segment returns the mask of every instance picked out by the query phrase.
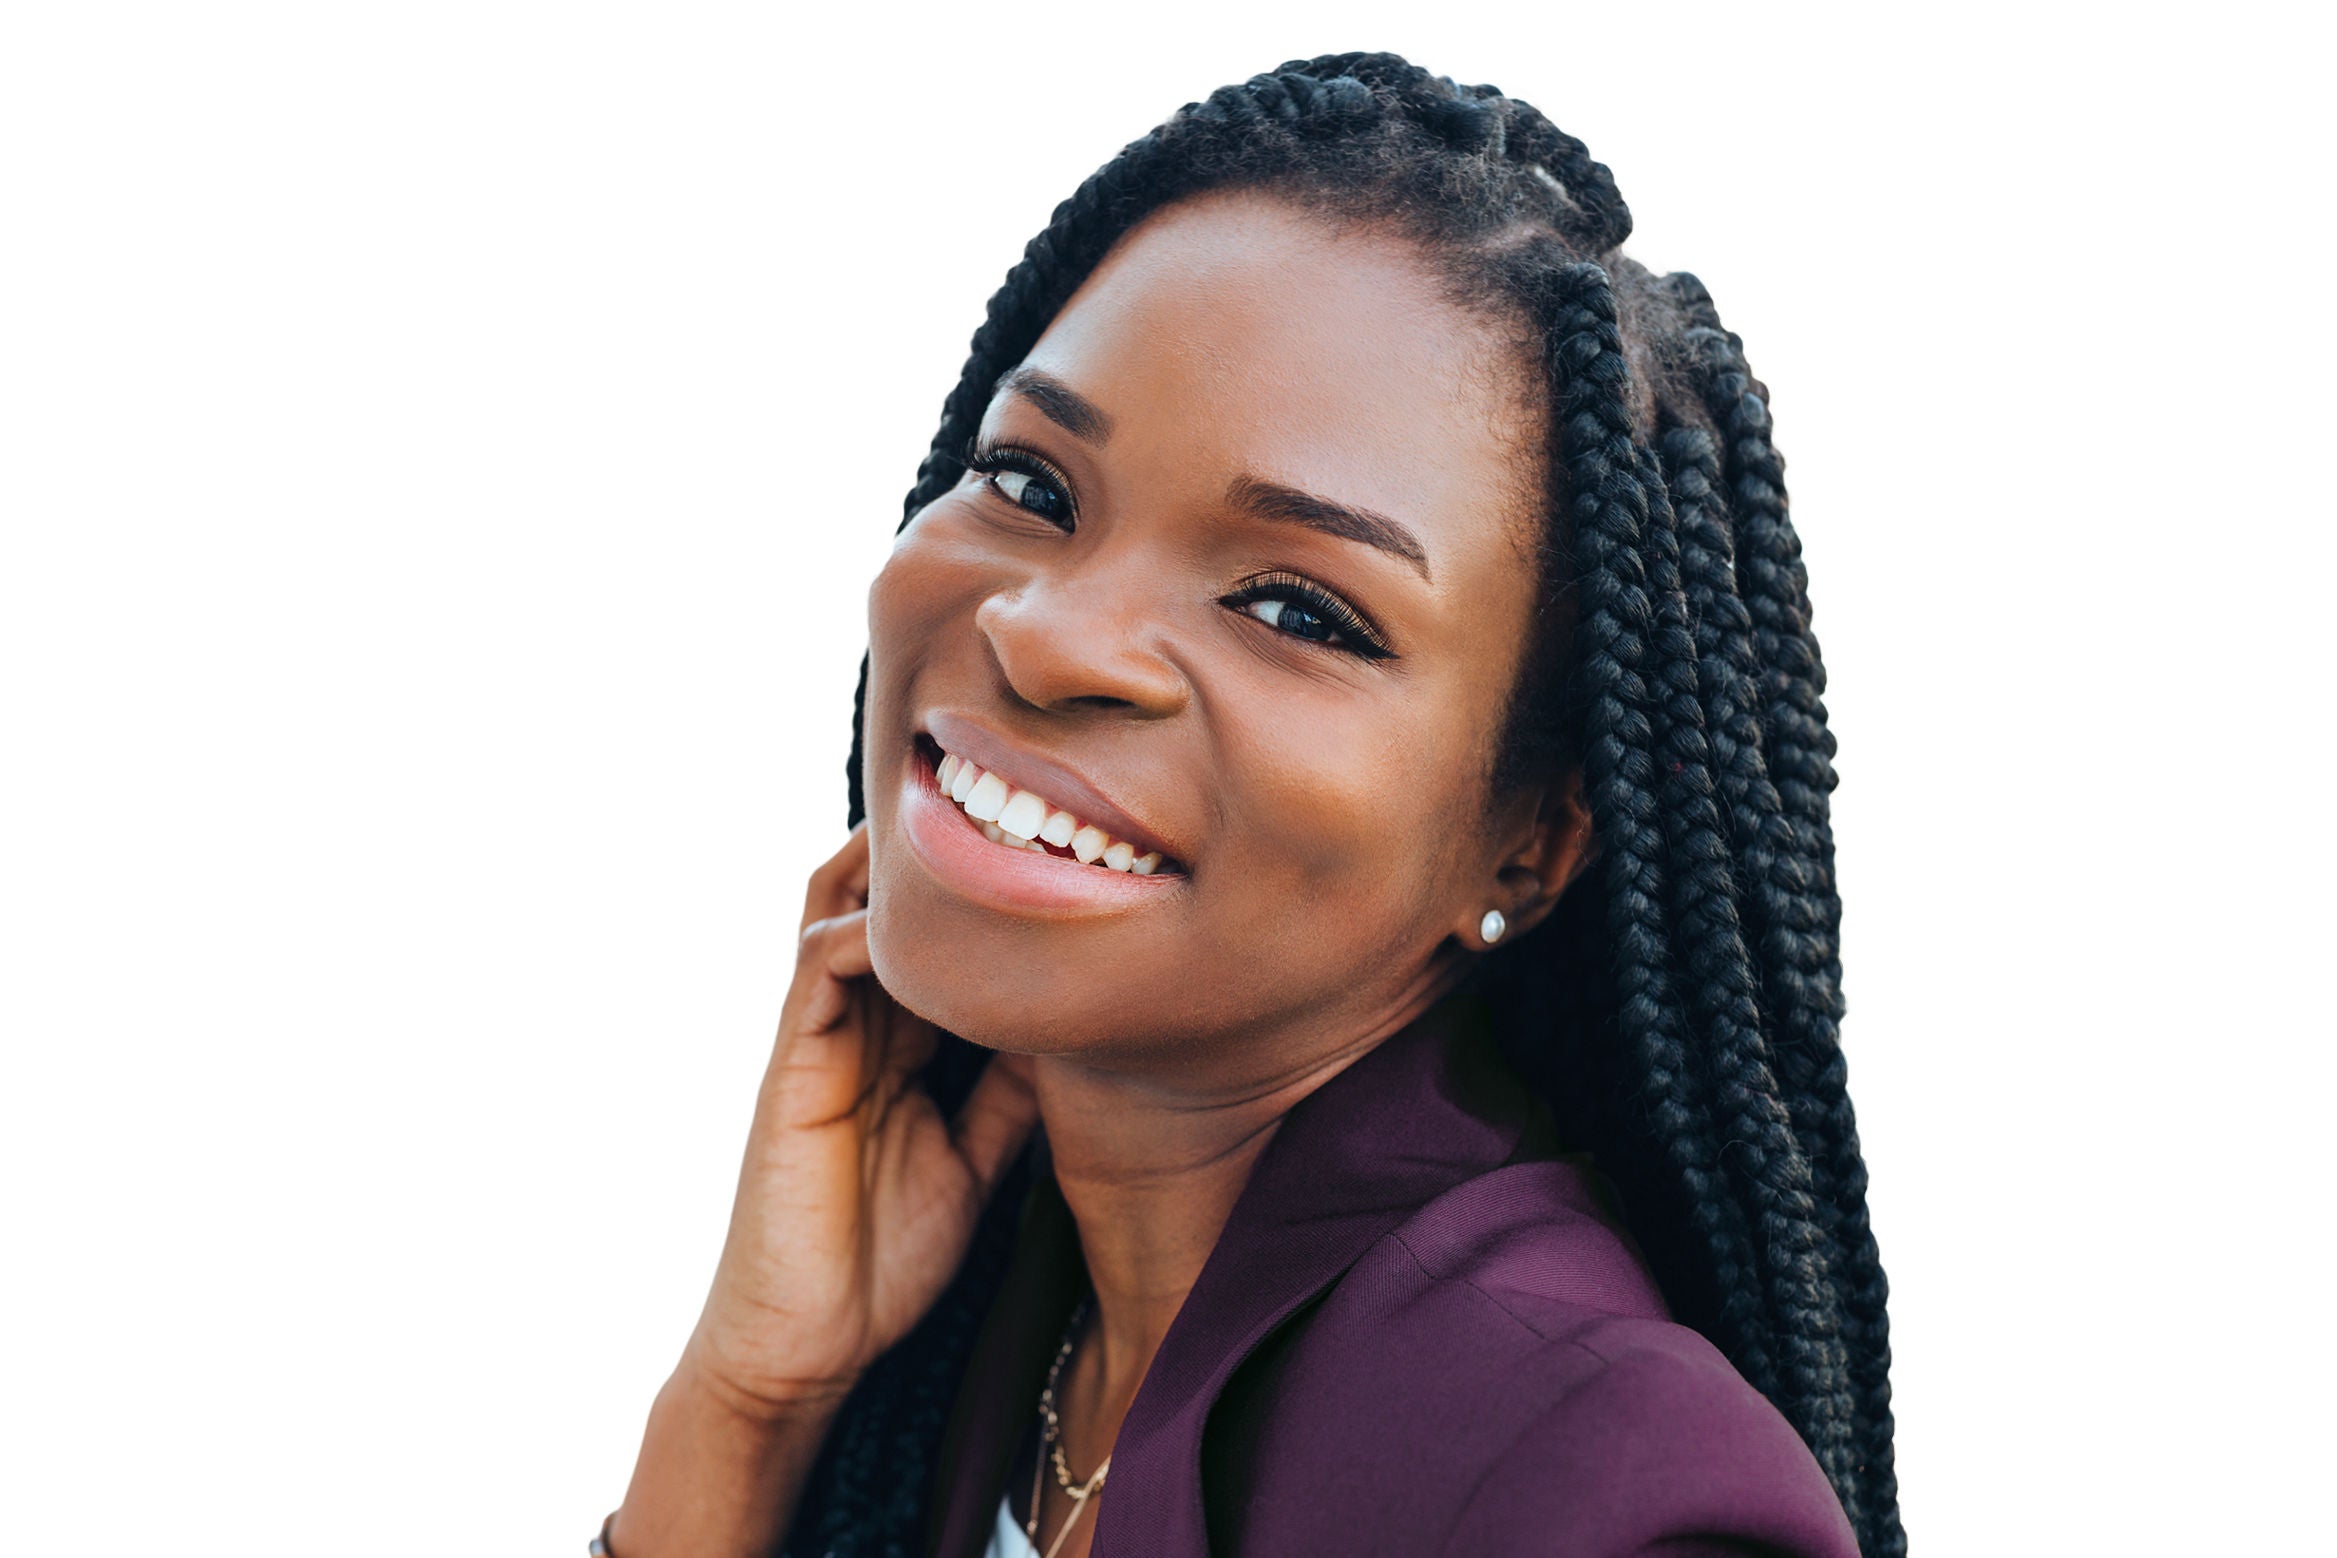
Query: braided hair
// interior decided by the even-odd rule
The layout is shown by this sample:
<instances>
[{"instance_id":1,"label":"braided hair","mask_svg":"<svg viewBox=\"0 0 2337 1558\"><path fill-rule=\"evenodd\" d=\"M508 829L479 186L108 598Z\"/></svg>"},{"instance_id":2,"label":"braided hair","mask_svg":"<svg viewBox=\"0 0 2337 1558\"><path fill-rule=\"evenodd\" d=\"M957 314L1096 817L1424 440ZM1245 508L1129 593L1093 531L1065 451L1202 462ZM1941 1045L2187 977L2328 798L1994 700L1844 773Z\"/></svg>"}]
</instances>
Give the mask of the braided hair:
<instances>
[{"instance_id":1,"label":"braided hair","mask_svg":"<svg viewBox=\"0 0 2337 1558\"><path fill-rule=\"evenodd\" d=\"M1059 207L996 292L906 503L902 524L955 485L991 394L1111 247L1147 214L1210 190L1257 189L1339 223L1393 229L1439 263L1456 299L1521 327L1522 356L1545 383L1547 523L1538 545L1542 610L1507 716L1493 783L1540 782L1580 765L1598 847L1590 872L1541 927L1484 960L1513 1061L1616 1184L1675 1315L1710 1338L1803 1436L1838 1495L1869 1558L1905 1552L1893 1468L1886 1283L1867 1218L1865 1172L1846 1083L1829 795L1835 783L1821 663L1764 390L1694 276L1655 276L1621 253L1632 219L1608 169L1532 107L1486 86L1461 86L1388 54L1347 53L1294 62L1188 105L1093 174ZM919 1547L936 1450L977 1324L1004 1267L1019 1197L1011 1180L988 1208L963 1267L931 1313L861 1381L823 1450L786 1551L846 1558L905 1558ZM985 1053L946 1037L929 1081L945 1110L968 1090ZM860 820L865 662L847 771L852 821Z\"/></svg>"}]
</instances>

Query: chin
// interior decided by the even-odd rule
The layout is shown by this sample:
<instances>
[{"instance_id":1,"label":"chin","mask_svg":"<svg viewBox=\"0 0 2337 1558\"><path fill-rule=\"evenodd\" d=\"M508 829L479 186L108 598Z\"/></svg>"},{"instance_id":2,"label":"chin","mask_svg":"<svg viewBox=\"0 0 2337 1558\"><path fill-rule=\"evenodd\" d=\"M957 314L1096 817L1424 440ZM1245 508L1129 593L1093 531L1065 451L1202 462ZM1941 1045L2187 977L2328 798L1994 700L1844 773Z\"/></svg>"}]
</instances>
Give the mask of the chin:
<instances>
[{"instance_id":1,"label":"chin","mask_svg":"<svg viewBox=\"0 0 2337 1558\"><path fill-rule=\"evenodd\" d=\"M919 882L912 865L908 871L872 870L869 927L870 950L876 978L893 1000L939 1027L986 1048L1023 1054L1056 1054L1108 1045L1116 1021L1124 1022L1131 1007L1114 990L1080 973L1092 960L1067 957L1044 944L1062 940L1058 928L1000 923L976 908L953 904L929 881Z\"/></svg>"}]
</instances>

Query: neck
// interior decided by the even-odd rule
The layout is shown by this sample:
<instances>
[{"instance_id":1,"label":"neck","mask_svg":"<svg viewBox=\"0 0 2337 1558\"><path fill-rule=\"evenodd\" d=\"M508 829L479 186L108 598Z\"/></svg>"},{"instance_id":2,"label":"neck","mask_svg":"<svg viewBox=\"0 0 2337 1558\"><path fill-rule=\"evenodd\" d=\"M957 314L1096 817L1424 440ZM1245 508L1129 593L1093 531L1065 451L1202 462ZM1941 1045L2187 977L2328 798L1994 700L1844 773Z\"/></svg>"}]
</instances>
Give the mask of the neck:
<instances>
[{"instance_id":1,"label":"neck","mask_svg":"<svg viewBox=\"0 0 2337 1558\"><path fill-rule=\"evenodd\" d=\"M1075 1057L1040 1057L1033 1066L1034 1082L1057 1181L1075 1223L1096 1301L1097 1322L1081 1361L1079 1396L1116 1426L1215 1244L1260 1155L1294 1105L1425 1011L1453 981L1442 976L1425 982L1376 1019L1349 1025L1345 1040L1244 1045L1243 1056L1280 1055L1274 1063L1215 1074L1190 1064L1170 1072L1117 1070Z\"/></svg>"}]
</instances>

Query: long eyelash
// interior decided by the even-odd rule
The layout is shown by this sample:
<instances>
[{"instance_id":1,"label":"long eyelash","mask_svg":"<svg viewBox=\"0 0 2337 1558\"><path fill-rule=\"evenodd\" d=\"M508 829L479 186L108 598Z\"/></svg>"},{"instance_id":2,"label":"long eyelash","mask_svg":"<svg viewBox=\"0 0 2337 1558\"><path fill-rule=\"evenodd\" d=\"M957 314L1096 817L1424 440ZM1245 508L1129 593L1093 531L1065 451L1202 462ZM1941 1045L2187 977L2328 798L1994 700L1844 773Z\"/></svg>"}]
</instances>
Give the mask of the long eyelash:
<instances>
[{"instance_id":1,"label":"long eyelash","mask_svg":"<svg viewBox=\"0 0 2337 1558\"><path fill-rule=\"evenodd\" d=\"M1298 574L1277 571L1253 577L1225 599L1227 605L1243 605L1272 598L1299 604L1329 622L1346 642L1321 645L1334 651L1351 653L1370 659L1386 659L1395 657L1375 628L1354 608Z\"/></svg>"},{"instance_id":2,"label":"long eyelash","mask_svg":"<svg viewBox=\"0 0 2337 1558\"><path fill-rule=\"evenodd\" d=\"M985 474L1017 469L1028 477L1043 477L1060 487L1064 498L1070 498L1070 479L1054 463L1016 444L978 444L965 445L964 469Z\"/></svg>"},{"instance_id":3,"label":"long eyelash","mask_svg":"<svg viewBox=\"0 0 2337 1558\"><path fill-rule=\"evenodd\" d=\"M1072 485L1067 475L1058 467L1030 450L1014 445L982 443L978 435L970 440L960 462L968 469L985 476L1008 469L1044 479L1058 487L1071 507L1072 518L1076 518L1078 506Z\"/></svg>"}]
</instances>

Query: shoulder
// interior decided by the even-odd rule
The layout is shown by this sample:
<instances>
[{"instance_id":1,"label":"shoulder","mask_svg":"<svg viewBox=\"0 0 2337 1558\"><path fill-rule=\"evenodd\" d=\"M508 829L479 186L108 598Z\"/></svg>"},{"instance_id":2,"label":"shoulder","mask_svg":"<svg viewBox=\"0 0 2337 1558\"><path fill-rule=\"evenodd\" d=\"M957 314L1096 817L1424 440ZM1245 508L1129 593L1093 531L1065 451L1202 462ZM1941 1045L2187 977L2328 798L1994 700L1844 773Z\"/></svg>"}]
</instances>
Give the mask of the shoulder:
<instances>
[{"instance_id":1,"label":"shoulder","mask_svg":"<svg viewBox=\"0 0 2337 1558\"><path fill-rule=\"evenodd\" d=\"M1597 1366L1576 1372L1572 1388L1548 1401L1486 1465L1453 1519L1445 1547L1455 1553L1562 1552L1588 1555L1726 1553L1750 1550L1825 1558L1856 1558L1856 1542L1836 1496L1807 1447L1778 1411L1701 1335L1670 1322L1620 1321L1590 1328L1568 1345L1598 1357Z\"/></svg>"},{"instance_id":2,"label":"shoulder","mask_svg":"<svg viewBox=\"0 0 2337 1558\"><path fill-rule=\"evenodd\" d=\"M1730 1552L1753 1546L1794 1554L1856 1556L1855 1539L1834 1492L1807 1446L1776 1409L1703 1334L1673 1321L1603 1177L1582 1161L1550 1160L1509 1166L1471 1180L1431 1203L1390 1236L1434 1284L1467 1292L1468 1329L1541 1394L1537 1409L1518 1415L1515 1436L1489 1460L1454 1520L1448 1547L1457 1552L1545 1551L1557 1531L1564 1551L1588 1554Z\"/></svg>"},{"instance_id":3,"label":"shoulder","mask_svg":"<svg viewBox=\"0 0 2337 1558\"><path fill-rule=\"evenodd\" d=\"M1644 1259L1626 1232L1610 1185L1585 1159L1550 1159L1511 1164L1469 1179L1425 1204L1388 1235L1387 1241L1417 1265L1424 1278L1477 1291L1528 1333L1547 1335L1577 1327L1587 1315L1614 1315L1668 1320L1668 1310Z\"/></svg>"},{"instance_id":4,"label":"shoulder","mask_svg":"<svg viewBox=\"0 0 2337 1558\"><path fill-rule=\"evenodd\" d=\"M1789 1424L1704 1336L1673 1321L1600 1176L1577 1161L1547 1160L1506 1166L1467 1181L1425 1205L1371 1247L1265 1360L1244 1405L1257 1415L1239 1435L1250 1482L1279 1484L1278 1468L1305 1465L1315 1490L1336 1489L1335 1500L1300 1499L1332 1521L1366 1513L1375 1532L1405 1528L1402 1551L1607 1555L1770 1551L1821 1558L1856 1558L1848 1523L1815 1460Z\"/></svg>"}]
</instances>

